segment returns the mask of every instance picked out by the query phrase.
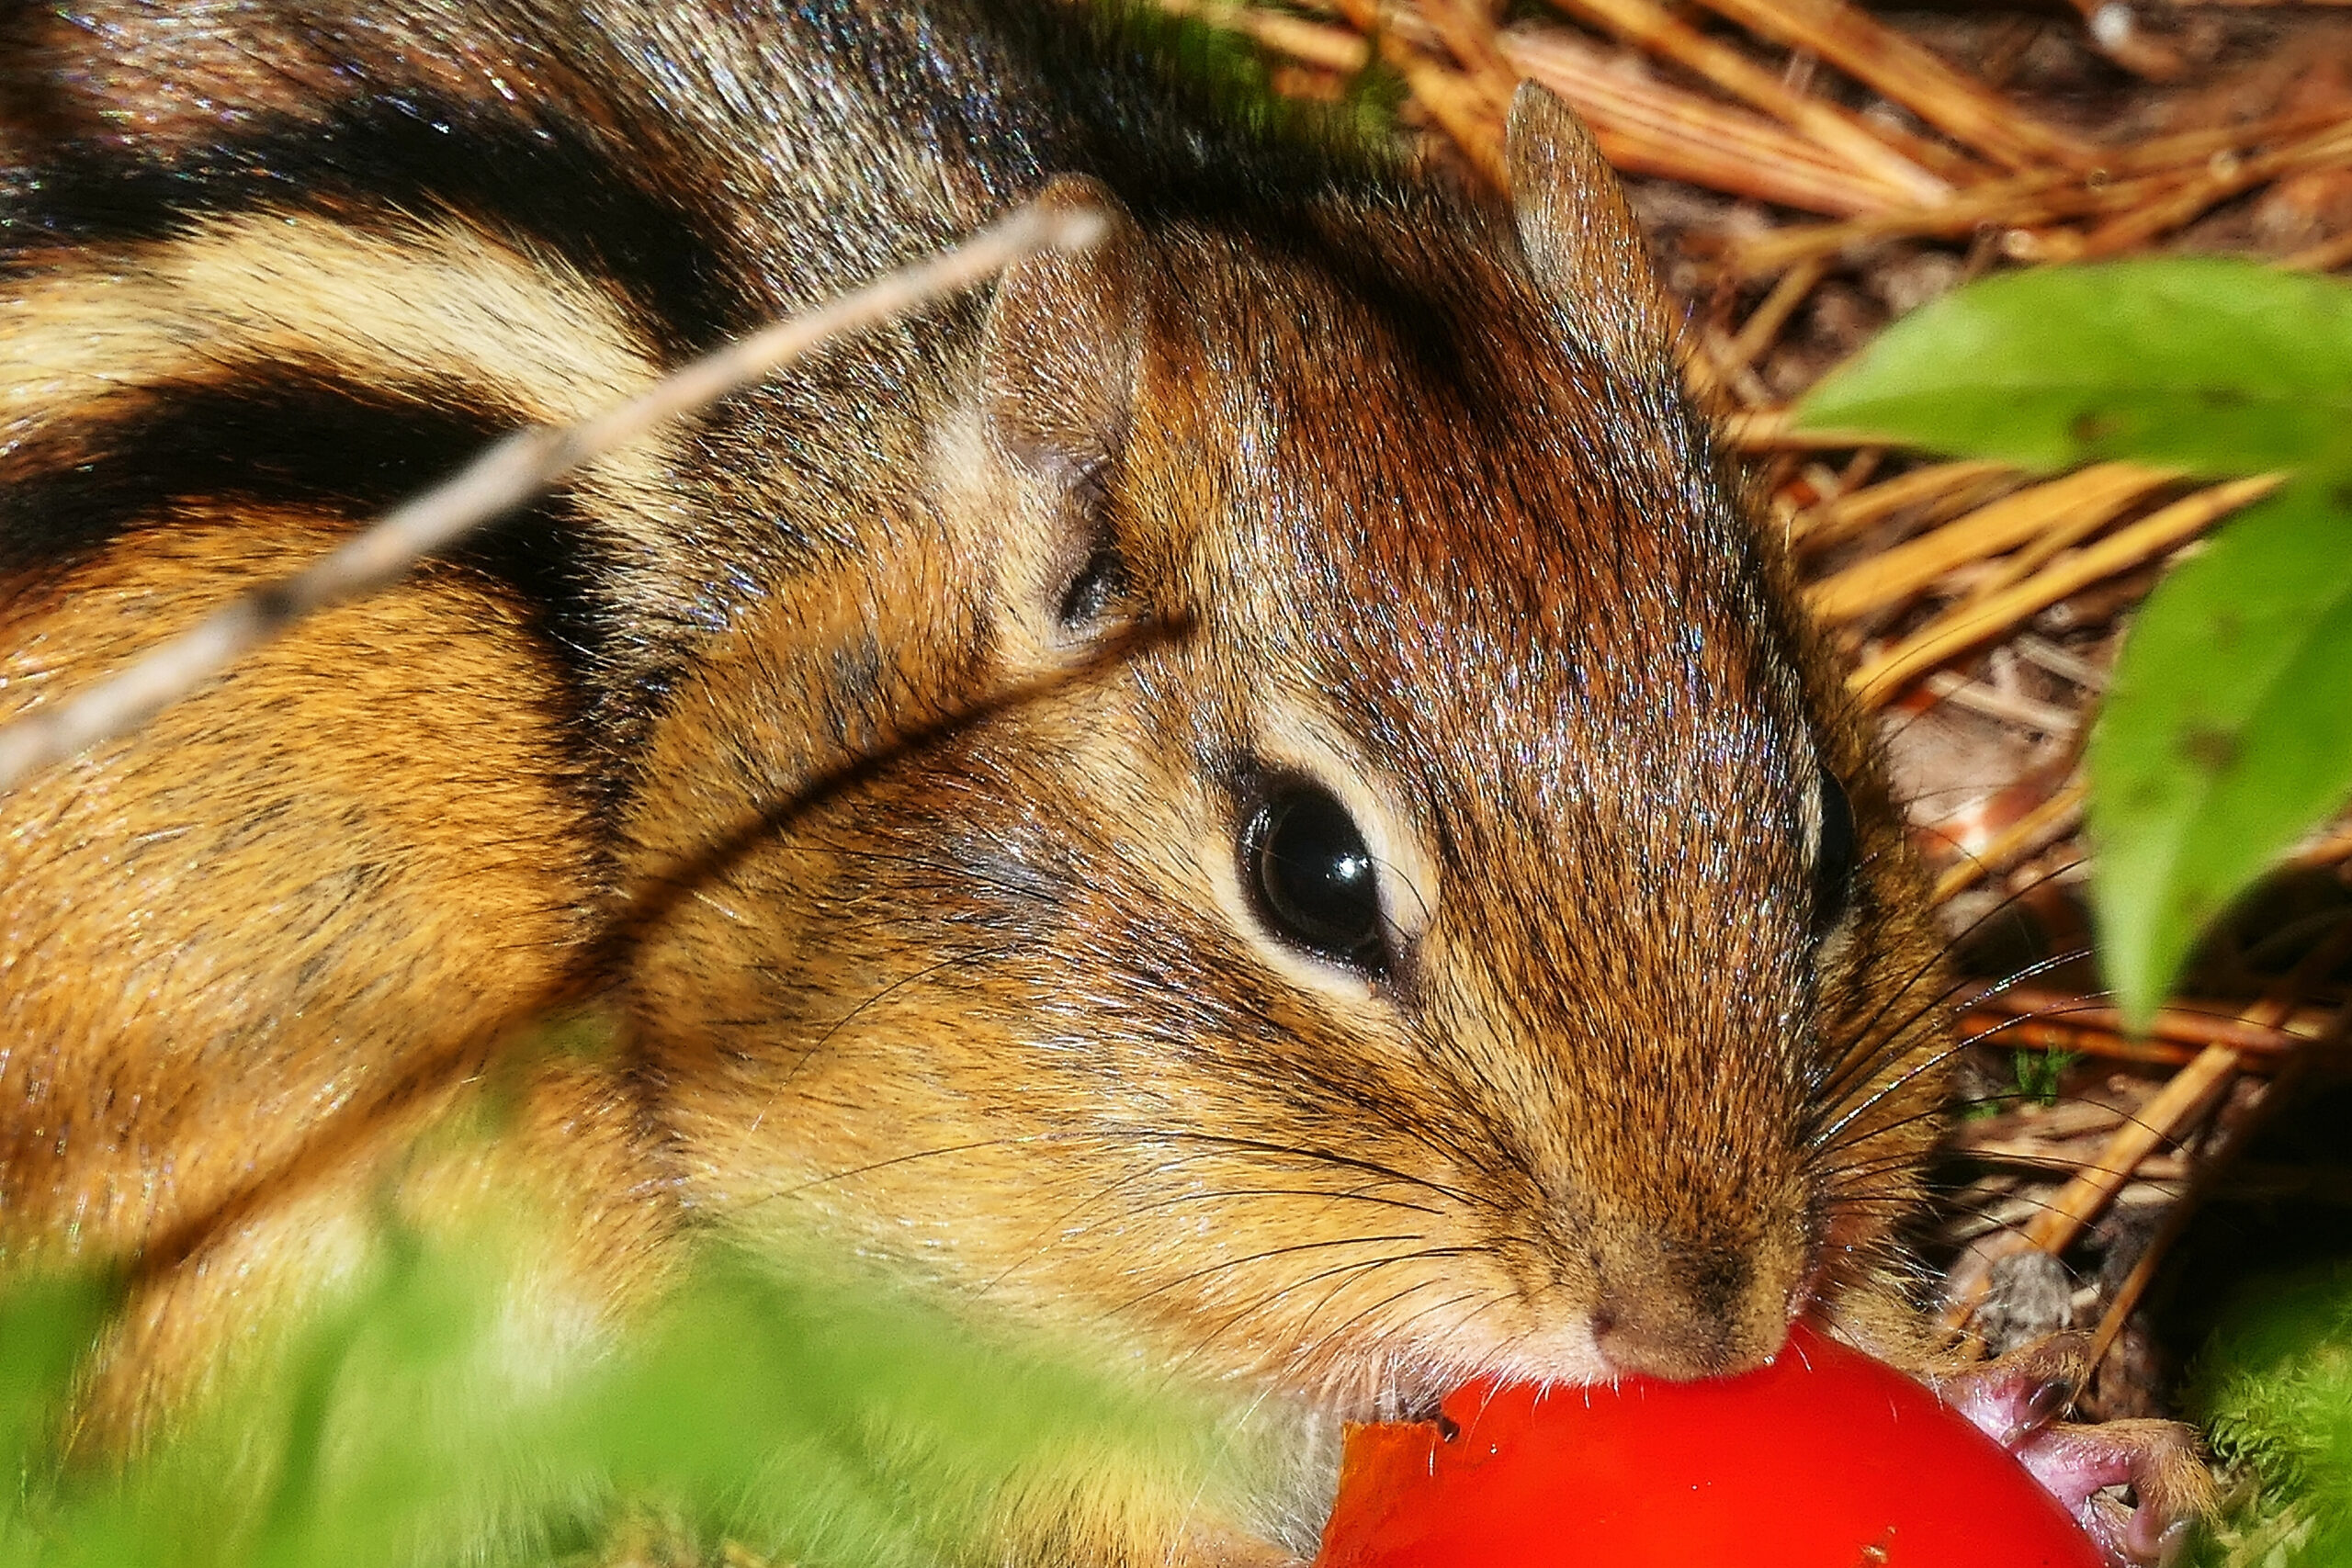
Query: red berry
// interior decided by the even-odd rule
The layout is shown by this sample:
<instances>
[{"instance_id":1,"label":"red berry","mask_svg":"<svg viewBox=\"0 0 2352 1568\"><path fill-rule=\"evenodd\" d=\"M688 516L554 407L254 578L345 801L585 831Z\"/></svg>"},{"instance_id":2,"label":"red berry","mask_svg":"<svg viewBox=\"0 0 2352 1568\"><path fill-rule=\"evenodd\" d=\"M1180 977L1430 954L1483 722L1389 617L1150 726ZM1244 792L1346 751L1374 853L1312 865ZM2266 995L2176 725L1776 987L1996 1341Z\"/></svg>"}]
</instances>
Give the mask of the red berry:
<instances>
[{"instance_id":1,"label":"red berry","mask_svg":"<svg viewBox=\"0 0 2352 1568\"><path fill-rule=\"evenodd\" d=\"M1801 1326L1771 1366L1732 1378L1688 1383L1631 1377L1611 1387L1470 1384L1444 1401L1445 1422L1359 1427L1350 1430L1337 1505L1326 1533L1317 1568L2101 1568L2101 1554L2056 1502L1998 1445L1905 1374Z\"/></svg>"}]
</instances>

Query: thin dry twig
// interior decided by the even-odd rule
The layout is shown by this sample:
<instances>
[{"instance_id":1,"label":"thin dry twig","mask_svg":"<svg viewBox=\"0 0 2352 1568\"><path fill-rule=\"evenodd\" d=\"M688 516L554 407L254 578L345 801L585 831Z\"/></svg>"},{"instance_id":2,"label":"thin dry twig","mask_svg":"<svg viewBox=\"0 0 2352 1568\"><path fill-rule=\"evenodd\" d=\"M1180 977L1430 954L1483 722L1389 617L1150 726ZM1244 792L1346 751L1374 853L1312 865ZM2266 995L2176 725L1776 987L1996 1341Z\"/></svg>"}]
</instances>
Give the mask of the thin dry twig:
<instances>
[{"instance_id":1,"label":"thin dry twig","mask_svg":"<svg viewBox=\"0 0 2352 1568\"><path fill-rule=\"evenodd\" d=\"M2097 161L2096 151L2037 119L1983 84L1951 68L1925 48L1842 0L1702 0L1708 8L1758 33L1794 48L1809 51L1995 162L2017 169L2050 163L2084 167Z\"/></svg>"},{"instance_id":2,"label":"thin dry twig","mask_svg":"<svg viewBox=\"0 0 2352 1568\"><path fill-rule=\"evenodd\" d=\"M2127 463L2102 463L2015 493L1927 534L1863 560L1814 585L1808 595L1815 612L1830 622L1845 620L1910 598L1956 569L2013 548L2086 513L2107 520L2154 490L2179 479L2179 471ZM1857 690L1871 683L1857 678Z\"/></svg>"},{"instance_id":3,"label":"thin dry twig","mask_svg":"<svg viewBox=\"0 0 2352 1568\"><path fill-rule=\"evenodd\" d=\"M1377 0L1335 0L1336 8L1353 28L1372 40L1381 59L1399 73L1413 97L1459 149L1477 175L1498 189L1508 189L1509 180L1503 137L1503 118L1508 95L1498 99L1489 85L1433 58L1427 48L1442 46L1426 19L1409 8L1383 11Z\"/></svg>"},{"instance_id":4,"label":"thin dry twig","mask_svg":"<svg viewBox=\"0 0 2352 1568\"><path fill-rule=\"evenodd\" d=\"M1352 77L1370 63L1373 47L1363 36L1347 29L1316 23L1291 15L1206 0L1157 0L1161 9L1172 15L1193 17L1211 27L1245 35L1265 49L1317 68Z\"/></svg>"},{"instance_id":5,"label":"thin dry twig","mask_svg":"<svg viewBox=\"0 0 2352 1568\"><path fill-rule=\"evenodd\" d=\"M2086 32L2097 48L2122 67L2152 81L2174 81L2183 75L2188 66L2179 51L2141 27L2134 7L2126 0L2072 0L2084 20Z\"/></svg>"},{"instance_id":6,"label":"thin dry twig","mask_svg":"<svg viewBox=\"0 0 2352 1568\"><path fill-rule=\"evenodd\" d=\"M2322 141L2341 125L2341 115L2298 112L2244 126L2194 131L2101 152L2094 167L2035 167L2008 178L1975 184L1941 202L1864 215L1838 223L1787 226L1731 246L1728 261L1736 276L1769 276L1797 261L1896 238L1959 238L1983 228L2030 230L2073 219L2132 213L2211 175L2216 161L2233 171L2299 136L2308 156L2314 130ZM2281 171L2265 164L2270 178Z\"/></svg>"},{"instance_id":7,"label":"thin dry twig","mask_svg":"<svg viewBox=\"0 0 2352 1568\"><path fill-rule=\"evenodd\" d=\"M2338 107L2295 108L2253 121L2186 130L2105 151L2103 164L2113 172L2144 172L2204 162L2217 155L2243 155L2254 150L2342 122L2343 115Z\"/></svg>"},{"instance_id":8,"label":"thin dry twig","mask_svg":"<svg viewBox=\"0 0 2352 1568\"><path fill-rule=\"evenodd\" d=\"M1520 75L1504 59L1499 48L1494 18L1469 0L1420 0L1411 10L1436 36L1464 72L1477 85L1498 115L1507 114Z\"/></svg>"},{"instance_id":9,"label":"thin dry twig","mask_svg":"<svg viewBox=\"0 0 2352 1568\"><path fill-rule=\"evenodd\" d=\"M1983 562L1981 575L1972 583L1951 615L1995 600L2003 591L2030 578L2044 566L2099 531L2120 514L2116 510L2097 506L2081 508L2052 522L2051 525L2002 557Z\"/></svg>"},{"instance_id":10,"label":"thin dry twig","mask_svg":"<svg viewBox=\"0 0 2352 1568\"><path fill-rule=\"evenodd\" d=\"M1867 705L1882 703L1919 674L2008 632L2023 620L2096 582L2134 569L2201 534L2214 523L2267 495L2284 482L2283 475L2272 474L2225 482L2184 497L2000 592L1957 605L1882 655L1857 667L1850 686Z\"/></svg>"},{"instance_id":11,"label":"thin dry twig","mask_svg":"<svg viewBox=\"0 0 2352 1568\"><path fill-rule=\"evenodd\" d=\"M2008 486L2016 471L2001 462L1981 459L1965 459L1925 466L1908 473L1839 496L1799 513L1792 527L1792 542L1810 551L1821 549L1851 538L1906 510L1949 502L1953 497L1969 497L1980 502L1998 498L1983 492L1996 486Z\"/></svg>"},{"instance_id":12,"label":"thin dry twig","mask_svg":"<svg viewBox=\"0 0 2352 1568\"><path fill-rule=\"evenodd\" d=\"M2336 1021L2335 1010L2298 1008L2269 1025L2243 1017L2238 1005L2183 999L2157 1010L2145 1028L2144 1038L2196 1048L2221 1043L2249 1054L2280 1055L2323 1037ZM1984 987L1966 1003L1978 1010L2120 1035L2127 1032L2120 1011L2105 1001L2026 984Z\"/></svg>"},{"instance_id":13,"label":"thin dry twig","mask_svg":"<svg viewBox=\"0 0 2352 1568\"><path fill-rule=\"evenodd\" d=\"M2003 1048L2022 1048L2136 1064L2178 1066L2188 1065L2197 1055L2197 1048L2165 1041L2137 1038L2125 1033L2064 1020L2020 1016L1995 1011L1967 1010L1960 1014L1960 1031L1974 1043ZM2249 1070L2263 1071L2277 1066L2277 1056L2252 1054L2243 1065Z\"/></svg>"},{"instance_id":14,"label":"thin dry twig","mask_svg":"<svg viewBox=\"0 0 2352 1568\"><path fill-rule=\"evenodd\" d=\"M1882 443L1884 437L1867 431L1849 429L1815 429L1793 427L1790 411L1784 407L1742 411L1723 416L1718 423L1722 439L1728 448L1738 451L1848 451Z\"/></svg>"},{"instance_id":15,"label":"thin dry twig","mask_svg":"<svg viewBox=\"0 0 2352 1568\"><path fill-rule=\"evenodd\" d=\"M1725 347L1726 368L1749 367L1781 333L1791 315L1824 277L1828 267L1826 260L1817 258L1792 267L1782 275Z\"/></svg>"},{"instance_id":16,"label":"thin dry twig","mask_svg":"<svg viewBox=\"0 0 2352 1568\"><path fill-rule=\"evenodd\" d=\"M1560 28L1520 28L1502 36L1502 51L1516 70L1563 96L1585 118L1605 154L1619 167L1814 212L1838 214L1870 213L1904 206L1913 199L1905 186L1871 169L1858 167L1826 152L1815 141L1760 116L1621 69L1577 37Z\"/></svg>"},{"instance_id":17,"label":"thin dry twig","mask_svg":"<svg viewBox=\"0 0 2352 1568\"><path fill-rule=\"evenodd\" d=\"M1960 706L1995 719L2007 726L2051 736L2069 736L2078 729L2086 716L2074 708L2042 701L1949 671L1930 671L1922 683L1926 691L1939 701L1949 701Z\"/></svg>"},{"instance_id":18,"label":"thin dry twig","mask_svg":"<svg viewBox=\"0 0 2352 1568\"><path fill-rule=\"evenodd\" d=\"M1962 238L1982 228L2028 228L2108 210L2129 209L2174 186L2177 177L2154 173L2119 179L2100 179L2075 170L2042 168L2003 181L1985 182L1939 203L1860 215L1842 222L1784 227L1733 244L1728 258L1732 272L1744 278L1770 276L1798 260L1838 254L1874 243L1906 238Z\"/></svg>"},{"instance_id":19,"label":"thin dry twig","mask_svg":"<svg viewBox=\"0 0 2352 1568\"><path fill-rule=\"evenodd\" d=\"M2234 1044L2216 1043L2205 1046L2114 1132L2096 1158L2052 1196L2007 1245L2010 1250L2038 1249L2056 1255L2069 1246L2111 1202L2142 1161L2167 1144L2177 1144L2195 1122L2222 1097L2239 1069L2244 1052ZM2302 959L2259 999L2238 1015L2244 1022L2273 1030L2294 1012L2310 986L2352 953L2352 921L2346 921ZM1944 1321L1954 1328L1964 1323L1988 1286L1991 1257L1979 1253L1981 1268L1954 1281L1944 1309Z\"/></svg>"},{"instance_id":20,"label":"thin dry twig","mask_svg":"<svg viewBox=\"0 0 2352 1568\"><path fill-rule=\"evenodd\" d=\"M1871 172L1922 204L1940 201L1950 196L1952 185L1894 147L1864 120L1820 98L1790 88L1781 77L1736 51L1677 19L1653 0L1553 0L1561 10L1601 27L1645 51L1681 63L1724 90L1804 134L1854 167Z\"/></svg>"},{"instance_id":21,"label":"thin dry twig","mask_svg":"<svg viewBox=\"0 0 2352 1568\"><path fill-rule=\"evenodd\" d=\"M1973 1138L1954 1142L1952 1148L1976 1164L2064 1177L2086 1168L2098 1154L2095 1148L2075 1146L2068 1142L2027 1138L2012 1140ZM2132 1181L2143 1185L2180 1182L2188 1176L2188 1163L2177 1157L2159 1156L2147 1157L2132 1175Z\"/></svg>"},{"instance_id":22,"label":"thin dry twig","mask_svg":"<svg viewBox=\"0 0 2352 1568\"><path fill-rule=\"evenodd\" d=\"M298 572L242 594L228 606L144 653L125 669L0 727L0 793L14 788L35 772L135 728L316 611L396 583L425 558L527 500L581 465L758 381L814 347L985 279L1023 257L1047 249L1080 249L1100 236L1099 213L1023 207L957 248L891 273L829 304L770 325L679 369L639 397L571 426L520 431L495 443L449 479L388 513Z\"/></svg>"},{"instance_id":23,"label":"thin dry twig","mask_svg":"<svg viewBox=\"0 0 2352 1568\"><path fill-rule=\"evenodd\" d=\"M2352 1028L2352 1004L2338 1010L2323 1032L2292 1055L2237 1124L2226 1130L2191 1173L2188 1187L2167 1210L2159 1227L2125 1279L2117 1286L2094 1333L2088 1364L2095 1368L2101 1362L2205 1196L2243 1156L2267 1125L2291 1099L2323 1050L2341 1043Z\"/></svg>"},{"instance_id":24,"label":"thin dry twig","mask_svg":"<svg viewBox=\"0 0 2352 1568\"><path fill-rule=\"evenodd\" d=\"M2352 162L2352 128L2338 124L2267 152L2237 158L2216 156L2199 175L2183 183L2160 199L2139 203L2099 226L2074 246L2058 251L2051 259L2092 259L2114 255L2142 246L2160 235L2185 225L2221 202L2285 175Z\"/></svg>"},{"instance_id":25,"label":"thin dry twig","mask_svg":"<svg viewBox=\"0 0 2352 1568\"><path fill-rule=\"evenodd\" d=\"M1933 903L1943 904L1985 877L2006 872L2013 863L2065 835L2078 826L2086 792L2081 781L2070 782L1994 838L1981 852L1962 858L1939 874L1930 896Z\"/></svg>"}]
</instances>

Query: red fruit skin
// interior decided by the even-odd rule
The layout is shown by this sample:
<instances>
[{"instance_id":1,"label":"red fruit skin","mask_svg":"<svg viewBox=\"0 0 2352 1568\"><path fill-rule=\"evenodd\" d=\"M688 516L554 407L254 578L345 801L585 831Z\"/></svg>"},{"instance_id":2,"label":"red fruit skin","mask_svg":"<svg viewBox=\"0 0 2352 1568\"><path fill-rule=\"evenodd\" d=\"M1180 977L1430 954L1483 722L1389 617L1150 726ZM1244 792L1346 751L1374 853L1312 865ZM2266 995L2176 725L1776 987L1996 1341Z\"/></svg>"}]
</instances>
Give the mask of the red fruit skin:
<instances>
[{"instance_id":1,"label":"red fruit skin","mask_svg":"<svg viewBox=\"0 0 2352 1568\"><path fill-rule=\"evenodd\" d=\"M2103 1557L2062 1507L2007 1452L1908 1376L1801 1326L1772 1366L1730 1379L1684 1383L1631 1377L1612 1387L1470 1384L1445 1400L1443 1413L1458 1430L1449 1441L1437 1423L1354 1427L1349 1432L1337 1502L1317 1568L2103 1568Z\"/></svg>"}]
</instances>

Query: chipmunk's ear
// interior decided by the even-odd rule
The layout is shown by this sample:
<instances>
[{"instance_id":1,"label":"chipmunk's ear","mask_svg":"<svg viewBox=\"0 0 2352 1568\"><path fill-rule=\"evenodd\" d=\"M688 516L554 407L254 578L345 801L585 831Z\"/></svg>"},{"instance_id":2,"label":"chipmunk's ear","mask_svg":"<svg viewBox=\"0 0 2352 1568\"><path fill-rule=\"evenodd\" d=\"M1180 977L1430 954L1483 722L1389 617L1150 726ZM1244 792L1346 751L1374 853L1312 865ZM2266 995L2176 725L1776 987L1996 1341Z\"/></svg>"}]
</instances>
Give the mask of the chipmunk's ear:
<instances>
[{"instance_id":1,"label":"chipmunk's ear","mask_svg":"<svg viewBox=\"0 0 2352 1568\"><path fill-rule=\"evenodd\" d=\"M1653 361L1668 351L1675 336L1674 320L1620 182L1580 120L1557 96L1533 83L1522 83L1514 96L1507 128L1507 164L1521 243L1534 276L1565 311L1579 344L1611 361L1632 365Z\"/></svg>"},{"instance_id":2,"label":"chipmunk's ear","mask_svg":"<svg viewBox=\"0 0 2352 1568\"><path fill-rule=\"evenodd\" d=\"M1092 178L1067 175L1054 178L1038 199L1046 206L1091 209L1106 220L1102 236L1084 250L1038 252L1013 265L1002 275L983 331L978 368L982 418L1010 484L993 510L1001 531L991 552L1008 612L1041 654L1081 640L1103 617L1125 576L1105 504L1132 420L1143 338L1139 231L1112 191Z\"/></svg>"},{"instance_id":3,"label":"chipmunk's ear","mask_svg":"<svg viewBox=\"0 0 2352 1568\"><path fill-rule=\"evenodd\" d=\"M1114 456L1129 422L1141 336L1139 302L1131 275L1138 238L1132 220L1109 188L1089 176L1063 175L1054 178L1036 199L1042 208L1098 212L1105 221L1101 238L1084 249L1039 251L1012 265L1002 276L984 329L980 367L982 393L990 423L1010 455L1037 468L1092 468Z\"/></svg>"}]
</instances>

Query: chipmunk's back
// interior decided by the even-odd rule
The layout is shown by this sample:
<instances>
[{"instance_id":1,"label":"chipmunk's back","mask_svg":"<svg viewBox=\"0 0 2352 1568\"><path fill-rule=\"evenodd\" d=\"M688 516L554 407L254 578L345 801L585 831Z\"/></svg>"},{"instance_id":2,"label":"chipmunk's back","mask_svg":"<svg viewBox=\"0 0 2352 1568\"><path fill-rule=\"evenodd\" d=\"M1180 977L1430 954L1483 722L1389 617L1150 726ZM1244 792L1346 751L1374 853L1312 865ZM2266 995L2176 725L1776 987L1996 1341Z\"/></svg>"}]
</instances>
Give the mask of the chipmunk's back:
<instances>
[{"instance_id":1,"label":"chipmunk's back","mask_svg":"<svg viewBox=\"0 0 2352 1568\"><path fill-rule=\"evenodd\" d=\"M0 1128L11 1252L135 1258L145 1282L96 1407L119 1425L167 1409L251 1317L349 1269L383 1172L518 1031L590 997L629 1020L625 1061L548 1070L500 1169L537 1174L571 1222L548 1246L545 1288L627 1298L684 1222L786 1247L821 1235L993 1308L1080 1327L1329 1415L1419 1408L1464 1373L1702 1375L1757 1362L1803 1309L1899 1337L1887 1258L1936 1091L1919 892L1862 731L1678 389L1669 317L1608 172L1564 109L1526 93L1513 114L1508 209L1182 85L1141 33L1032 5L897 6L31 6L0 14L0 708L35 706L334 538L516 423L565 422L641 389L679 358L945 243L1033 196L1103 210L1110 237L840 345L692 424L609 456L392 594L322 616L132 739L98 748L0 802ZM1167 1517L1138 1506L1134 1534L1023 1551L1165 1555ZM477 1170L415 1184L412 1202L508 1179ZM1264 1521L1193 1522L1222 1551Z\"/></svg>"}]
</instances>

